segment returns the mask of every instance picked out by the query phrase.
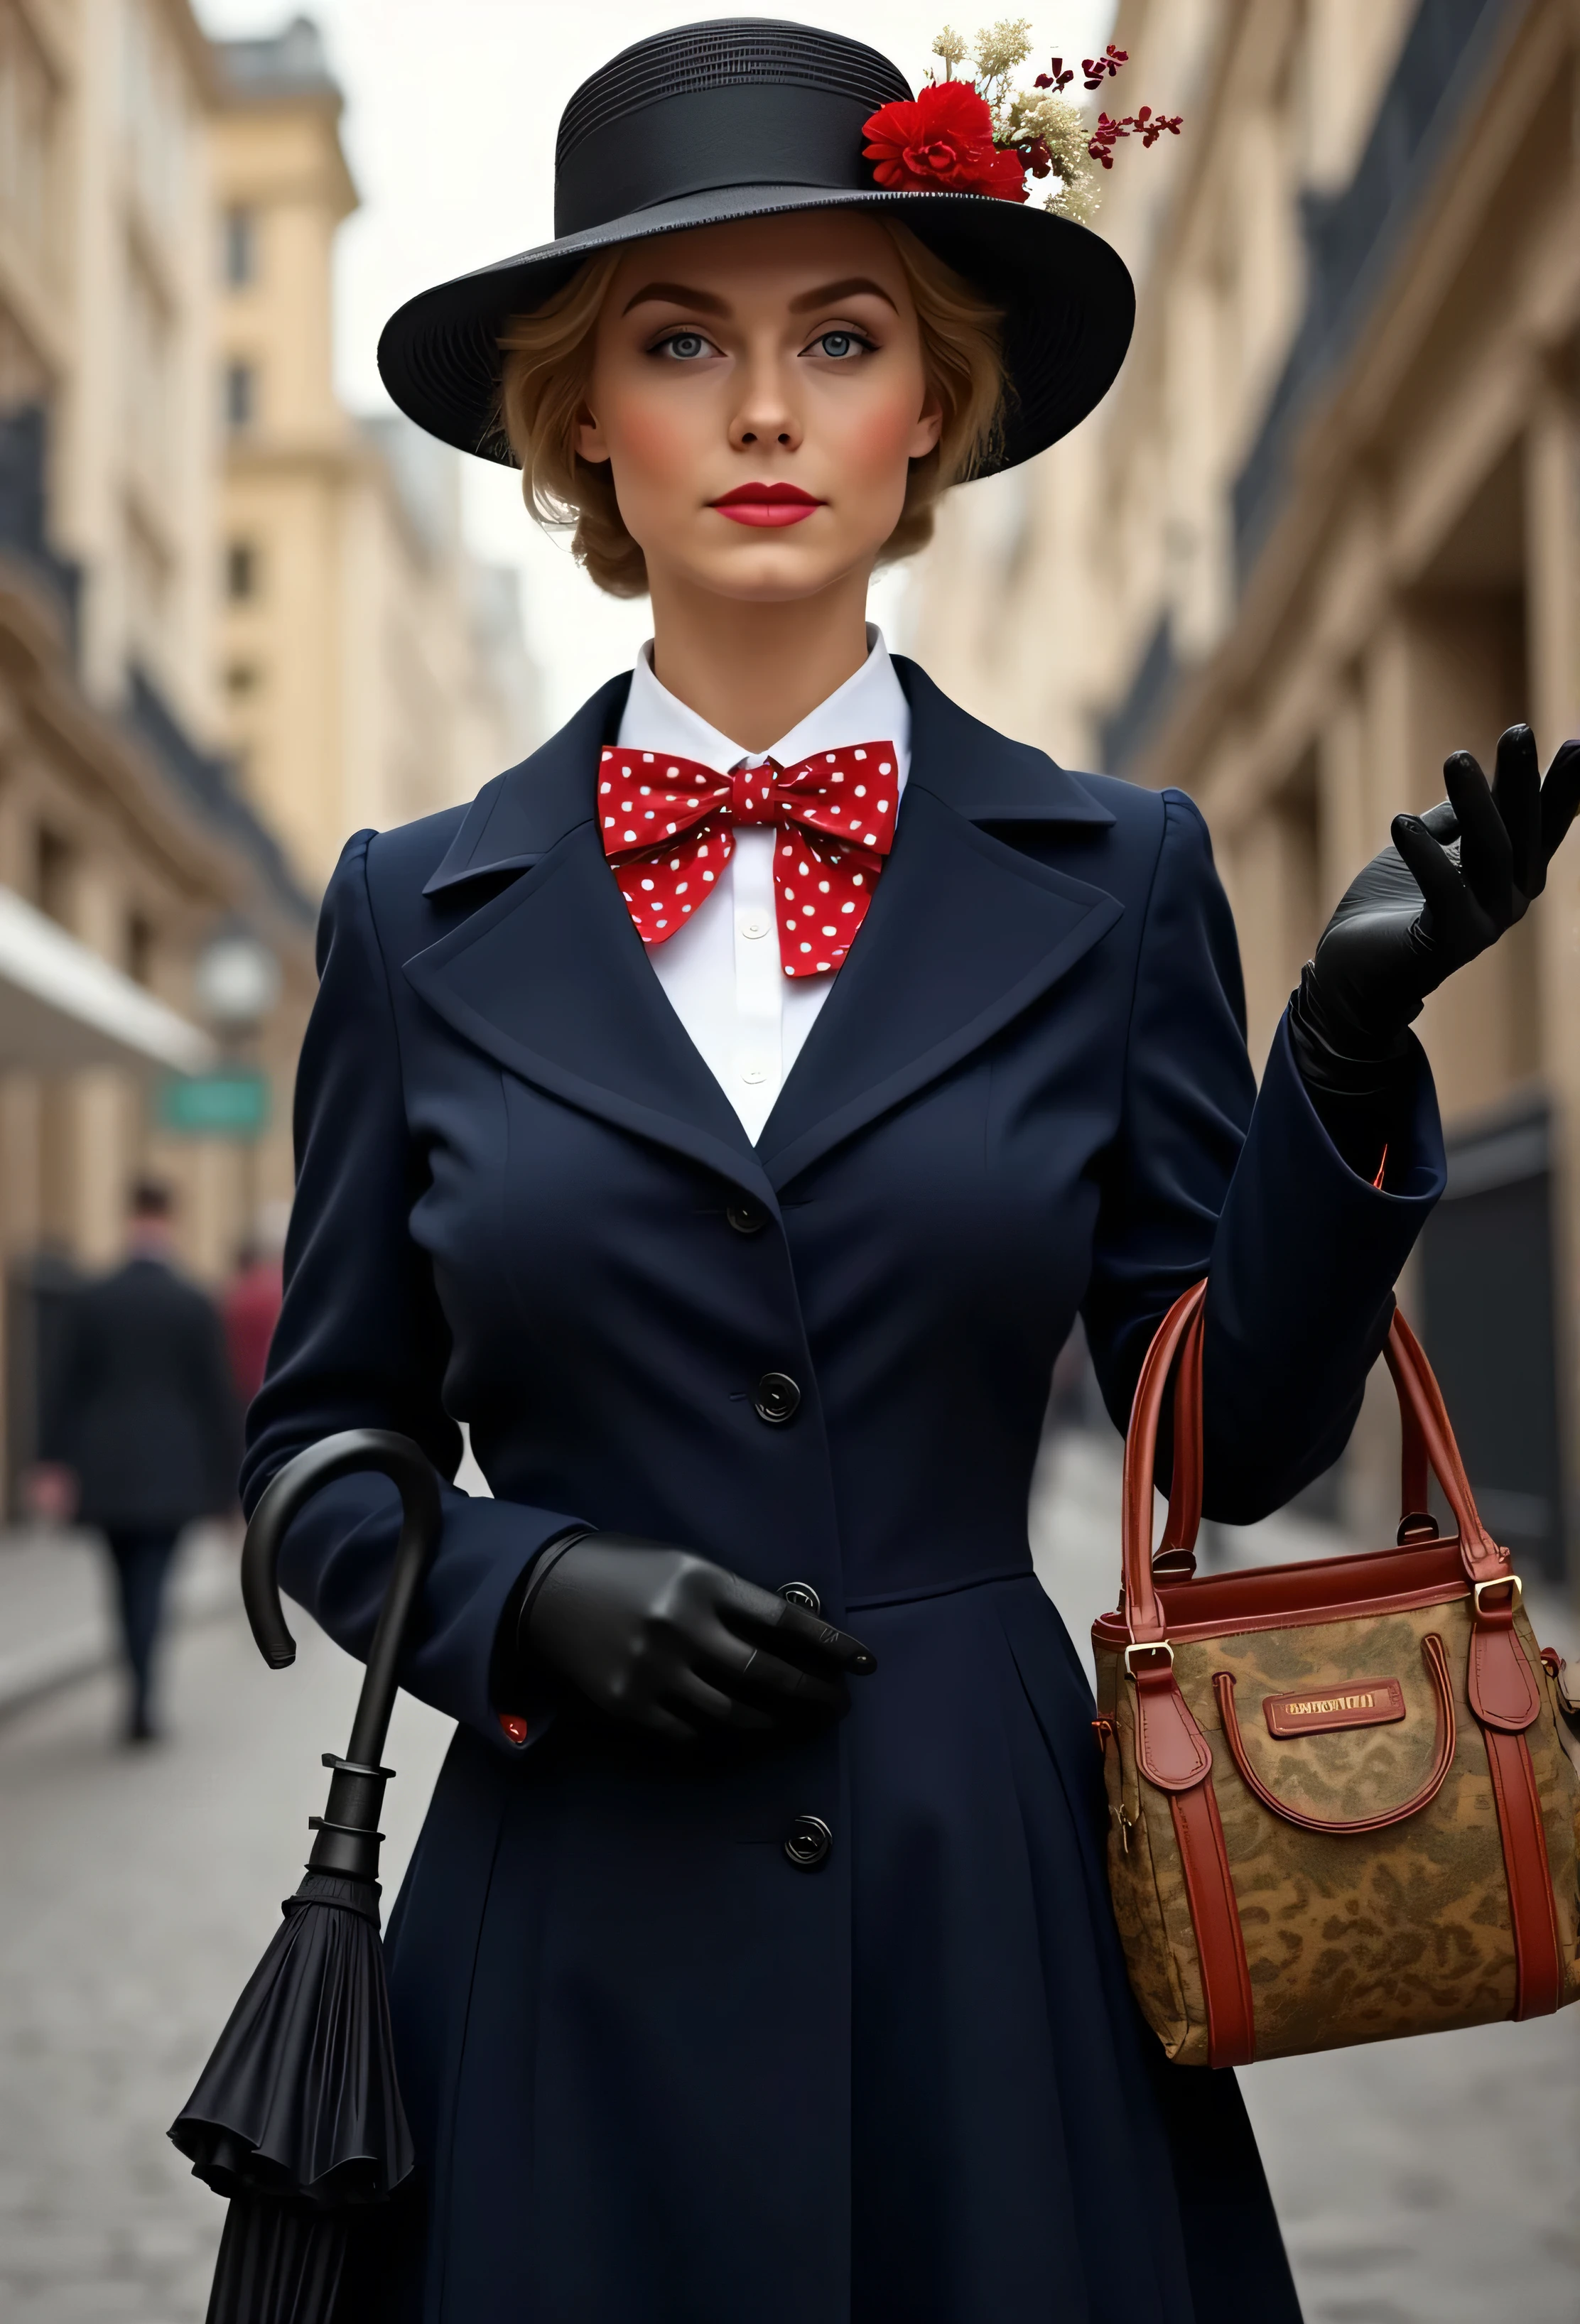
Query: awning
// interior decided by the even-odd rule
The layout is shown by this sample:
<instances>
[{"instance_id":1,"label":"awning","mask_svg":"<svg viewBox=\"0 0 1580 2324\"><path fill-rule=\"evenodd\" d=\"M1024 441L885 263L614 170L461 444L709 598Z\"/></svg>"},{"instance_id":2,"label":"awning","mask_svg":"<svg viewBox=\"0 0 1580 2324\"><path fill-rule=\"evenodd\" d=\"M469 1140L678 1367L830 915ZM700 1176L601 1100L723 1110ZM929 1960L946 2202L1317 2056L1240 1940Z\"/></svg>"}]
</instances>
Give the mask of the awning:
<instances>
[{"instance_id":1,"label":"awning","mask_svg":"<svg viewBox=\"0 0 1580 2324\"><path fill-rule=\"evenodd\" d=\"M0 887L0 1070L24 1070L53 1074L106 1064L140 1071L203 1072L215 1062L217 1050L207 1034L157 1000L11 890Z\"/></svg>"}]
</instances>

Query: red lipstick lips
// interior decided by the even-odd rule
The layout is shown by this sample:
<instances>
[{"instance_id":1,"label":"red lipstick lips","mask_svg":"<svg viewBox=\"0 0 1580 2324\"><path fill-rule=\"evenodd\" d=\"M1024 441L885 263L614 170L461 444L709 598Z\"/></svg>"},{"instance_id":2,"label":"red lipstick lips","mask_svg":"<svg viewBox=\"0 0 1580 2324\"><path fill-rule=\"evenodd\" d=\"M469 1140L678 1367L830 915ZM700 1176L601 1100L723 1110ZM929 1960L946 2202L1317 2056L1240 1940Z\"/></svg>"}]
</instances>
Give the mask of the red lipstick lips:
<instances>
[{"instance_id":1,"label":"red lipstick lips","mask_svg":"<svg viewBox=\"0 0 1580 2324\"><path fill-rule=\"evenodd\" d=\"M749 483L739 485L709 505L735 522L760 527L783 527L802 521L823 504L800 488L787 483Z\"/></svg>"}]
</instances>

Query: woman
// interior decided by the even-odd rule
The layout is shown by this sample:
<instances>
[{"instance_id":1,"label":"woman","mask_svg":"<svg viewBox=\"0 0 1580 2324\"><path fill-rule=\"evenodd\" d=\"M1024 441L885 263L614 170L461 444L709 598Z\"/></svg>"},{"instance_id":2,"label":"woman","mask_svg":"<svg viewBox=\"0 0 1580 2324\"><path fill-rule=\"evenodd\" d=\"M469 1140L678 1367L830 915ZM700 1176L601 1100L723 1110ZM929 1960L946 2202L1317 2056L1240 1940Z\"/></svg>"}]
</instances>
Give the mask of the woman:
<instances>
[{"instance_id":1,"label":"woman","mask_svg":"<svg viewBox=\"0 0 1580 2324\"><path fill-rule=\"evenodd\" d=\"M560 131L555 244L418 298L389 327L381 358L396 401L447 440L520 462L536 506L571 512L593 577L653 600L651 650L468 808L348 844L324 908L321 991L299 1078L300 1185L270 1379L253 1412L246 1499L301 1445L352 1425L404 1430L453 1476L465 1420L495 1499L454 1491L406 1683L460 1722L391 1932L393 2010L422 2181L382 2313L505 2324L1025 2324L1051 2318L1134 2324L1298 2315L1275 2221L1232 2076L1168 2069L1130 2001L1106 1895L1088 1690L1027 1553L1027 1494L1053 1358L1079 1312L1116 1422L1159 1317L1207 1270L1208 1507L1234 1521L1275 1507L1340 1452L1388 1323L1391 1285L1444 1180L1431 1076L1408 1027L1426 991L1524 911L1575 805L1569 758L1540 796L1529 732L1504 737L1494 793L1468 760L1450 762L1454 805L1411 820L1344 900L1254 1090L1232 923L1190 801L1069 773L966 716L864 626L873 565L925 538L931 502L952 479L1022 460L1077 422L1118 370L1132 317L1128 277L1095 236L1000 196L1003 159L919 135L901 76L867 48L801 27L741 20L642 42L576 93ZM338 1639L365 1652L395 1534L388 1490L364 1478L321 1495L287 1545L287 1584Z\"/></svg>"}]
</instances>

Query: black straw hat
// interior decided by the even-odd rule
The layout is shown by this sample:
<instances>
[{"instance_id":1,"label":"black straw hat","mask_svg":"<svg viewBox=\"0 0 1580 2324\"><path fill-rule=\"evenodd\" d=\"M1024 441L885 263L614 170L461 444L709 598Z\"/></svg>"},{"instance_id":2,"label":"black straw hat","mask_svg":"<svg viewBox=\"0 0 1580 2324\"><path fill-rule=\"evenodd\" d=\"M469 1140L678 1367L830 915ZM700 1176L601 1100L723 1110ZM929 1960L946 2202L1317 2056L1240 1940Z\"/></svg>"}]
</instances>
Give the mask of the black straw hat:
<instances>
[{"instance_id":1,"label":"black straw hat","mask_svg":"<svg viewBox=\"0 0 1580 2324\"><path fill-rule=\"evenodd\" d=\"M1003 311L1009 395L997 469L1016 466L1065 435L1097 404L1117 374L1133 327L1134 292L1125 264L1105 241L1074 222L1029 205L975 192L884 189L874 183L863 124L878 107L913 95L899 70L872 47L819 29L767 18L732 18L677 28L630 46L581 84L563 111L556 152L555 241L418 294L391 318L378 346L379 370L394 401L424 429L463 450L510 465L513 458L497 414L501 335L509 318L538 308L590 256L617 244L731 220L809 209L860 209L901 223Z\"/></svg>"}]
</instances>

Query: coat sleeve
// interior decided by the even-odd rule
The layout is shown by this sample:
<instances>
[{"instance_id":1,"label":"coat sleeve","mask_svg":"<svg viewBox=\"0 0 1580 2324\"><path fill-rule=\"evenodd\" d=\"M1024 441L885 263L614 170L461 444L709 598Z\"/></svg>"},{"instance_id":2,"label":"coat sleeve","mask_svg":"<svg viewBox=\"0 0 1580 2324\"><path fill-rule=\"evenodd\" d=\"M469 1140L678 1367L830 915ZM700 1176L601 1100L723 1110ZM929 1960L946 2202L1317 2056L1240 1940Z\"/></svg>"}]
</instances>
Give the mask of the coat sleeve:
<instances>
[{"instance_id":1,"label":"coat sleeve","mask_svg":"<svg viewBox=\"0 0 1580 2324\"><path fill-rule=\"evenodd\" d=\"M326 895L319 937L320 986L299 1061L294 1121L298 1184L286 1254L284 1296L263 1385L250 1410L241 1487L249 1516L273 1475L297 1452L335 1432L361 1425L397 1431L416 1440L445 1479L454 1479L462 1436L441 1397L451 1340L427 1258L409 1231L410 1213L425 1183L423 1160L408 1131L394 1007L368 891L366 832L349 841ZM581 1522L572 1514L469 1496L445 1483L443 1530L402 1673L403 1686L507 1750L497 1716L490 1693L490 1664L501 1613L523 1567L547 1543ZM365 1659L393 1559L399 1526L399 1496L385 1479L352 1476L316 1495L289 1532L281 1562L282 1583L346 1650Z\"/></svg>"},{"instance_id":2,"label":"coat sleeve","mask_svg":"<svg viewBox=\"0 0 1580 2324\"><path fill-rule=\"evenodd\" d=\"M221 1517L234 1512L236 1497L236 1471L241 1441L240 1412L223 1324L217 1310L205 1294L193 1292L188 1352L188 1392L199 1422L203 1451L203 1490L206 1513Z\"/></svg>"},{"instance_id":3,"label":"coat sleeve","mask_svg":"<svg viewBox=\"0 0 1580 2324\"><path fill-rule=\"evenodd\" d=\"M1280 1020L1258 1093L1247 1054L1243 983L1234 924L1198 809L1182 793L1164 793L1162 837L1145 912L1127 1040L1121 1130L1105 1160L1091 1279L1083 1312L1099 1380L1114 1424L1123 1429L1150 1337L1175 1298L1203 1274L1210 1276L1204 1360L1206 1514L1230 1523L1249 1523L1286 1501L1343 1452L1392 1314L1392 1286L1446 1181L1441 1130L1429 1065L1414 1038L1398 1117L1403 1133L1390 1156L1386 1192L1352 1171L1326 1131L1296 1068L1286 1022Z\"/></svg>"}]
</instances>

